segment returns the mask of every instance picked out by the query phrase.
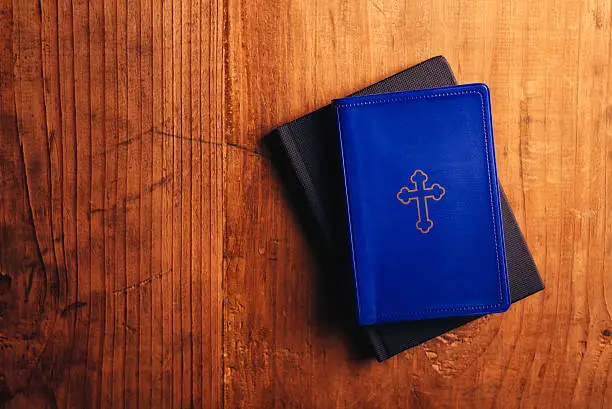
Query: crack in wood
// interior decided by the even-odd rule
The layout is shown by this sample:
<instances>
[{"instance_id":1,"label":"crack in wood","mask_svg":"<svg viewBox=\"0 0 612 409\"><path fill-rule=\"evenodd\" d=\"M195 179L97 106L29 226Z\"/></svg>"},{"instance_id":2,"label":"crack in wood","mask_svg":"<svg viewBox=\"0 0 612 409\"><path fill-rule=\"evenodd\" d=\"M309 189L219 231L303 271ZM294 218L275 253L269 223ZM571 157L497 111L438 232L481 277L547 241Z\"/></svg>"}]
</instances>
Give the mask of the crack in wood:
<instances>
[{"instance_id":1,"label":"crack in wood","mask_svg":"<svg viewBox=\"0 0 612 409\"><path fill-rule=\"evenodd\" d=\"M70 313L74 312L83 307L87 306L87 303L82 301L75 301L67 306L60 312L60 316L63 318L67 317Z\"/></svg>"},{"instance_id":2,"label":"crack in wood","mask_svg":"<svg viewBox=\"0 0 612 409\"><path fill-rule=\"evenodd\" d=\"M156 275L143 280L135 284L119 289L113 291L113 295L117 296L126 294L131 291L133 291L150 284L155 280L160 279L164 276L172 272L172 270L168 270L168 271L160 273Z\"/></svg>"},{"instance_id":3,"label":"crack in wood","mask_svg":"<svg viewBox=\"0 0 612 409\"><path fill-rule=\"evenodd\" d=\"M153 128L140 134L119 142L115 144L114 149L130 145L132 143L139 140L146 135L155 135L164 138L168 138L195 143L221 147L225 146L230 148L234 148L264 158L268 159L268 156L264 152L257 149L248 147L237 143L228 141L224 143L206 140L198 138L190 137L175 133ZM108 150L101 152L106 155L111 152Z\"/></svg>"}]
</instances>

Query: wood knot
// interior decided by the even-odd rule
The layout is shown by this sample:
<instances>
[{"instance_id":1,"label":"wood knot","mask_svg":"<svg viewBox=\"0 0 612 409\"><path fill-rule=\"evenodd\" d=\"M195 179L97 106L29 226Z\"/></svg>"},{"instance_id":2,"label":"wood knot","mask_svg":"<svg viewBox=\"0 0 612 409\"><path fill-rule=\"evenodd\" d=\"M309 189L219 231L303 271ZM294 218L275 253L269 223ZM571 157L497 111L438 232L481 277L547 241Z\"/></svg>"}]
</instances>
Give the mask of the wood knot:
<instances>
[{"instance_id":1,"label":"wood knot","mask_svg":"<svg viewBox=\"0 0 612 409\"><path fill-rule=\"evenodd\" d=\"M12 284L12 279L10 275L2 273L0 273L0 295L2 295L9 292Z\"/></svg>"},{"instance_id":2,"label":"wood knot","mask_svg":"<svg viewBox=\"0 0 612 409\"><path fill-rule=\"evenodd\" d=\"M10 401L12 397L12 395L8 386L5 375L2 373L0 373L0 407L3 407L3 405Z\"/></svg>"}]
</instances>

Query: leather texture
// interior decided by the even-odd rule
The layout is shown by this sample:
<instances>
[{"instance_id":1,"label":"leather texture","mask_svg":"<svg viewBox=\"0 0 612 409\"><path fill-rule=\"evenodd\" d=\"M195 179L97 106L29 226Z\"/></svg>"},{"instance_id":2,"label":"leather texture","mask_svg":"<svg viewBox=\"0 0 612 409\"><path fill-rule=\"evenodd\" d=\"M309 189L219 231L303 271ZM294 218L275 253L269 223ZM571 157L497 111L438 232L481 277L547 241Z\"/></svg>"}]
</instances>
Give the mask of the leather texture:
<instances>
[{"instance_id":1,"label":"leather texture","mask_svg":"<svg viewBox=\"0 0 612 409\"><path fill-rule=\"evenodd\" d=\"M489 89L483 83L443 88L346 98L335 101L345 181L348 219L357 298L359 323L363 325L421 319L476 315L506 311L510 304L510 300L491 121Z\"/></svg>"}]
</instances>

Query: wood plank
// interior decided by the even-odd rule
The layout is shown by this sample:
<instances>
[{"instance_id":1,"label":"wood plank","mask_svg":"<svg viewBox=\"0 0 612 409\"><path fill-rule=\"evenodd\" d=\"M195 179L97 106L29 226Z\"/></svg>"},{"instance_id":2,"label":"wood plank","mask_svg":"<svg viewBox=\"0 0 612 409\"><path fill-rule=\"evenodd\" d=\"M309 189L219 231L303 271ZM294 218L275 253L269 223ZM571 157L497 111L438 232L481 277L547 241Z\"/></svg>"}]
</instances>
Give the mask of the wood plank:
<instances>
[{"instance_id":1,"label":"wood plank","mask_svg":"<svg viewBox=\"0 0 612 409\"><path fill-rule=\"evenodd\" d=\"M217 407L221 401L221 343L222 201L214 199L221 187L220 104L201 103L221 94L221 53L219 7L214 3L162 4L148 0L129 2L100 0L92 2L76 1L10 2L2 5L2 184L1 319L0 407L167 407L173 401L178 406Z\"/></svg>"}]
</instances>

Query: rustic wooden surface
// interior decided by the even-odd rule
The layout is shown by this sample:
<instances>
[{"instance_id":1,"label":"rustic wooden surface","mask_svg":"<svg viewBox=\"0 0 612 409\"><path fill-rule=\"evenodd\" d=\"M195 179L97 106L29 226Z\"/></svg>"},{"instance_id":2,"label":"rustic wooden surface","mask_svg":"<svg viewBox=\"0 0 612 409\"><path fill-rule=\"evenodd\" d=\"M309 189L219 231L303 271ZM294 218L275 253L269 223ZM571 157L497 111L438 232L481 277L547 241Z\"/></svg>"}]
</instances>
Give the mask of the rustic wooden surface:
<instances>
[{"instance_id":1,"label":"rustic wooden surface","mask_svg":"<svg viewBox=\"0 0 612 409\"><path fill-rule=\"evenodd\" d=\"M612 1L512 1L255 1L0 0L0 408L298 407L415 408L612 408L612 202L606 199L612 188ZM343 331L320 322L315 262L258 139L272 128L438 53L447 57L460 82L484 81L491 86L500 178L546 283L546 291L514 305L508 313L482 319L381 364L354 358Z\"/></svg>"}]
</instances>

